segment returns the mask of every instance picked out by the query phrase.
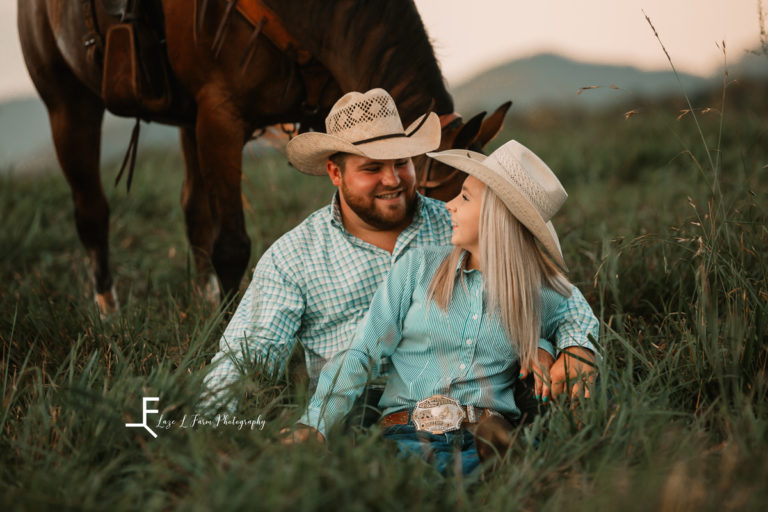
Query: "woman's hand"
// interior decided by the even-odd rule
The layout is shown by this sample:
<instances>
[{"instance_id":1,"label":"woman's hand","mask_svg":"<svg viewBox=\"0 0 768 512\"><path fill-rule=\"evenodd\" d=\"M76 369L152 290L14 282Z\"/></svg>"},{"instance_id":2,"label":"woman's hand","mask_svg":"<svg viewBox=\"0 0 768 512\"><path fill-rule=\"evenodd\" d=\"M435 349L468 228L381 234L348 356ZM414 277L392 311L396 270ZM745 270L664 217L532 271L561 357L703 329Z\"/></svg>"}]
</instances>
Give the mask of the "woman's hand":
<instances>
[{"instance_id":1,"label":"woman's hand","mask_svg":"<svg viewBox=\"0 0 768 512\"><path fill-rule=\"evenodd\" d=\"M550 395L550 370L555 360L551 354L542 348L538 348L537 353L537 359L534 364L534 368L524 367L521 368L520 379L525 379L532 371L534 375L534 390L536 399L546 402Z\"/></svg>"},{"instance_id":2,"label":"woman's hand","mask_svg":"<svg viewBox=\"0 0 768 512\"><path fill-rule=\"evenodd\" d=\"M595 357L591 350L581 347L573 347L564 349L550 369L549 375L551 383L551 392L553 398L562 393L568 393L572 399L582 395L586 398L590 397L591 386L595 380L596 370L594 363Z\"/></svg>"},{"instance_id":3,"label":"woman's hand","mask_svg":"<svg viewBox=\"0 0 768 512\"><path fill-rule=\"evenodd\" d=\"M320 432L313 428L305 425L298 425L293 428L288 427L281 430L280 433L283 436L280 440L281 444L288 445L304 443L311 439L315 439L319 442L325 444L325 438Z\"/></svg>"}]
</instances>

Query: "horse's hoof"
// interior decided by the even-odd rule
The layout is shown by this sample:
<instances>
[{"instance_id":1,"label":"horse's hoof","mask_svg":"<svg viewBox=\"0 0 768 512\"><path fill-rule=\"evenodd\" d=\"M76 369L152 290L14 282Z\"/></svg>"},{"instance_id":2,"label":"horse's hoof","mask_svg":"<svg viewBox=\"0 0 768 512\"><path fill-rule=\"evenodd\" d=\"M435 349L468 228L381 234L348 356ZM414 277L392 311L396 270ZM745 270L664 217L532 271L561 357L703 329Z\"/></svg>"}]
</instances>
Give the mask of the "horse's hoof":
<instances>
[{"instance_id":1,"label":"horse's hoof","mask_svg":"<svg viewBox=\"0 0 768 512\"><path fill-rule=\"evenodd\" d=\"M109 315L119 311L119 304L116 292L114 286L112 286L109 291L102 293L97 293L95 296L95 301L102 319L106 318Z\"/></svg>"},{"instance_id":2,"label":"horse's hoof","mask_svg":"<svg viewBox=\"0 0 768 512\"><path fill-rule=\"evenodd\" d=\"M221 295L219 282L215 274L209 274L207 281L203 286L202 293L203 298L207 303L215 308L220 305Z\"/></svg>"}]
</instances>

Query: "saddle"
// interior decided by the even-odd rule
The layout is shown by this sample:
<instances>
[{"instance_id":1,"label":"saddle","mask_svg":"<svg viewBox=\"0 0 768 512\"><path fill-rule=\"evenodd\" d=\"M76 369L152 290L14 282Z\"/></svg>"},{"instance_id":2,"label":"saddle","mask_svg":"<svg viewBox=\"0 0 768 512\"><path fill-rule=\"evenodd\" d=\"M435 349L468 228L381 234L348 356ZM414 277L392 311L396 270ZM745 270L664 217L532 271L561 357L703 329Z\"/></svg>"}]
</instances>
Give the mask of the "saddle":
<instances>
[{"instance_id":1,"label":"saddle","mask_svg":"<svg viewBox=\"0 0 768 512\"><path fill-rule=\"evenodd\" d=\"M99 0L106 13L114 17L122 17L128 10L128 5L130 2L130 0Z\"/></svg>"},{"instance_id":2,"label":"saddle","mask_svg":"<svg viewBox=\"0 0 768 512\"><path fill-rule=\"evenodd\" d=\"M299 134L314 127L323 127L325 114L319 108L321 98L326 89L334 80L330 72L303 47L294 35L290 33L278 15L261 0L226 0L227 6L213 42L213 49L215 57L221 52L228 19L235 9L253 28L251 39L241 62L243 68L247 67L253 53L253 46L261 33L286 55L298 65L293 69L289 82L295 77L293 73L297 70L305 90L301 107L302 111ZM197 1L195 1L195 20L202 19L207 1L203 0L201 12L197 10Z\"/></svg>"},{"instance_id":3,"label":"saddle","mask_svg":"<svg viewBox=\"0 0 768 512\"><path fill-rule=\"evenodd\" d=\"M104 53L102 80L102 96L108 109L119 116L139 117L144 113L159 113L167 110L172 102L169 65L164 45L163 22L162 12L154 2L145 8L140 0L94 0L101 3L102 8L109 14L120 19L120 23L110 26L106 34L106 42Z\"/></svg>"}]
</instances>

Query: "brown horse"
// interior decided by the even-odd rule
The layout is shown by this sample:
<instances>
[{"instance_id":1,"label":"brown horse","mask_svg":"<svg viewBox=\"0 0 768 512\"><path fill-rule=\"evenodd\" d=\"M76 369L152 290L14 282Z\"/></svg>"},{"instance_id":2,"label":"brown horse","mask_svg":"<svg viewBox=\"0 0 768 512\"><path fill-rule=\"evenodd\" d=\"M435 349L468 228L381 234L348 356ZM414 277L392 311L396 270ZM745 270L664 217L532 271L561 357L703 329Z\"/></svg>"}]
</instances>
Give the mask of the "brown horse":
<instances>
[{"instance_id":1,"label":"brown horse","mask_svg":"<svg viewBox=\"0 0 768 512\"><path fill-rule=\"evenodd\" d=\"M324 129L323 120L332 105L344 92L381 87L391 92L406 125L431 108L440 115L444 123L442 148L470 146L478 150L499 131L508 103L483 123L481 114L465 124L456 115L424 27L412 0L369 2L346 0L240 0L240 4L256 3L273 17L250 21L230 0L165 0L158 2L115 0L18 0L18 25L21 43L29 73L48 110L57 157L72 191L77 231L90 259L99 309L104 313L117 307L109 265L108 234L109 208L102 190L99 167L101 121L106 107L120 114L179 126L186 173L181 197L188 234L201 284L207 283L214 270L224 294L237 291L250 255L250 242L245 229L241 195L242 148L256 130L278 123L300 122L302 129ZM128 17L146 33L154 34L156 46L143 54L163 57L152 81L163 94L153 95L150 87L134 111L113 107L105 100L104 83L126 84L122 77L104 70L121 61L105 59L105 36ZM447 169L430 166L425 156L414 163L422 184L445 187L443 199L455 193L457 180L444 184ZM279 31L288 34L281 41Z\"/></svg>"}]
</instances>

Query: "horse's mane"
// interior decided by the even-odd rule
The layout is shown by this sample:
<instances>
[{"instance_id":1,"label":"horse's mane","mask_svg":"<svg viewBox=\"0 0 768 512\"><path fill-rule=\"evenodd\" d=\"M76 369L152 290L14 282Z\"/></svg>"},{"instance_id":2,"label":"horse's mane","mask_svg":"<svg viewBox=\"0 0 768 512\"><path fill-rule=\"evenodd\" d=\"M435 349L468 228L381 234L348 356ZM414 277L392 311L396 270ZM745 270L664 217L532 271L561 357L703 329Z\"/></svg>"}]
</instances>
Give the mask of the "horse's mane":
<instances>
[{"instance_id":1,"label":"horse's mane","mask_svg":"<svg viewBox=\"0 0 768 512\"><path fill-rule=\"evenodd\" d=\"M436 101L433 110L441 114L453 111L453 101L447 90L431 44L419 14L412 0L323 0L301 1L272 0L268 3L284 21L286 25L307 48L313 54L327 60L346 58L348 62L344 66L350 73L354 70L356 76L337 77L343 89L363 91L375 87L385 88L392 94L405 121L410 122L429 109L431 100ZM344 55L339 55L338 48L345 49Z\"/></svg>"}]
</instances>

